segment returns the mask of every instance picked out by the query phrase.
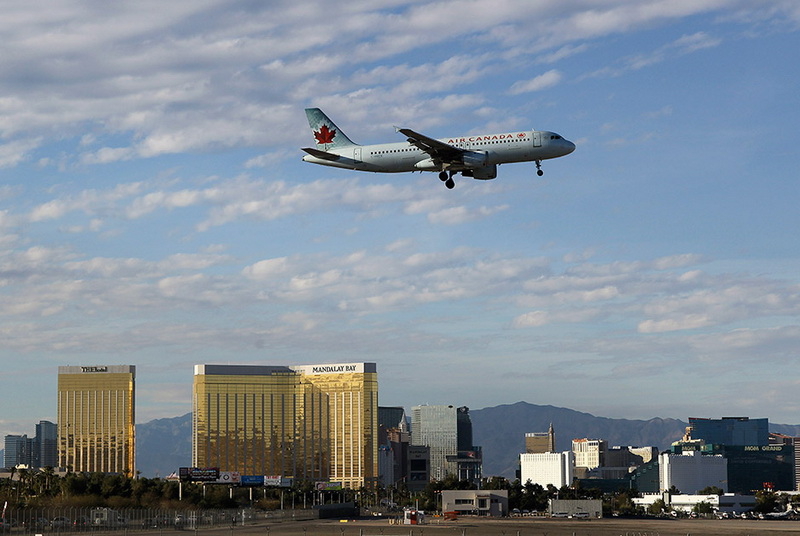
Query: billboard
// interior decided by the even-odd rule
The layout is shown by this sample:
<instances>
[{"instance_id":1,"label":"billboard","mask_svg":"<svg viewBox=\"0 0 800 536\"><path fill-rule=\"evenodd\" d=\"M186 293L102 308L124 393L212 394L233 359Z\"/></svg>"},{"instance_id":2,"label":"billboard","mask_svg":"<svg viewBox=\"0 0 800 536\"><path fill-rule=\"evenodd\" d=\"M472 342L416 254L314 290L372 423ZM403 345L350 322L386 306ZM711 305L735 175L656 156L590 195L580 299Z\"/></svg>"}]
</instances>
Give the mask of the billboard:
<instances>
[{"instance_id":1,"label":"billboard","mask_svg":"<svg viewBox=\"0 0 800 536\"><path fill-rule=\"evenodd\" d=\"M218 479L214 483L223 484L241 484L241 477L240 473L236 472L230 472L226 471L221 473L220 471Z\"/></svg>"},{"instance_id":2,"label":"billboard","mask_svg":"<svg viewBox=\"0 0 800 536\"><path fill-rule=\"evenodd\" d=\"M263 476L264 486L285 487L291 487L292 483L292 479L278 475L277 476L273 475L273 476Z\"/></svg>"},{"instance_id":3,"label":"billboard","mask_svg":"<svg viewBox=\"0 0 800 536\"><path fill-rule=\"evenodd\" d=\"M319 481L315 483L315 489L318 491L338 491L343 489L341 482L327 482Z\"/></svg>"},{"instance_id":4,"label":"billboard","mask_svg":"<svg viewBox=\"0 0 800 536\"><path fill-rule=\"evenodd\" d=\"M211 483L220 484L239 484L241 481L241 475L237 472L222 472L217 468L180 467L179 470L179 477L182 481Z\"/></svg>"},{"instance_id":5,"label":"billboard","mask_svg":"<svg viewBox=\"0 0 800 536\"><path fill-rule=\"evenodd\" d=\"M220 484L250 486L262 486L291 487L292 483L292 478L272 475L270 476L256 475L242 475L238 472L230 471L221 471L217 468L205 468L181 467L179 470L179 477L181 481L188 482L195 482L213 484Z\"/></svg>"},{"instance_id":6,"label":"billboard","mask_svg":"<svg viewBox=\"0 0 800 536\"><path fill-rule=\"evenodd\" d=\"M200 482L214 482L219 479L220 473L218 468L207 468L185 467L181 467L179 470L179 477L181 481Z\"/></svg>"}]
</instances>

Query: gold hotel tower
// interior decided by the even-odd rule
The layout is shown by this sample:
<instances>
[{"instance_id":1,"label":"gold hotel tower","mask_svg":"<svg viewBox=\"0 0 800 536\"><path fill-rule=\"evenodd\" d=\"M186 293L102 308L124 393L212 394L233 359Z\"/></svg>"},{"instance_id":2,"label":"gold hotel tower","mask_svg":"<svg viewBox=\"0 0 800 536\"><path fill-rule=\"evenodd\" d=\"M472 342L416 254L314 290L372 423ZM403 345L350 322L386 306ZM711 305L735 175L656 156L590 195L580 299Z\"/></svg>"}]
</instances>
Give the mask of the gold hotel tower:
<instances>
[{"instance_id":1,"label":"gold hotel tower","mask_svg":"<svg viewBox=\"0 0 800 536\"><path fill-rule=\"evenodd\" d=\"M292 477L318 481L340 482L345 487L357 488L374 484L377 480L377 419L378 387L375 363L338 364L298 366L225 365L196 365L194 373L193 458L194 467L216 467L223 471L235 471L245 475L263 475Z\"/></svg>"},{"instance_id":2,"label":"gold hotel tower","mask_svg":"<svg viewBox=\"0 0 800 536\"><path fill-rule=\"evenodd\" d=\"M97 472L118 473L135 477L135 366L127 365L108 366L61 366L58 370L58 444L59 466L78 472Z\"/></svg>"}]
</instances>

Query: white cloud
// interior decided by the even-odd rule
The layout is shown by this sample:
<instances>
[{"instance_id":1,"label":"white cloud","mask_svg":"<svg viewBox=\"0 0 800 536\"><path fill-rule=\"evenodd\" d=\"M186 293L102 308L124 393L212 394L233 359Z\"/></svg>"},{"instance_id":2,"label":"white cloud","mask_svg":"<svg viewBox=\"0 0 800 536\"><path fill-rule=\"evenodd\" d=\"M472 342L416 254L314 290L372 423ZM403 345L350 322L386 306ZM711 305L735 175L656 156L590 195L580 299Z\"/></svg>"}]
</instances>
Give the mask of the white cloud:
<instances>
[{"instance_id":1,"label":"white cloud","mask_svg":"<svg viewBox=\"0 0 800 536\"><path fill-rule=\"evenodd\" d=\"M507 205L492 207L479 207L473 210L465 206L449 207L444 209L429 213L428 220L433 224L452 225L456 225L485 218L508 209Z\"/></svg>"},{"instance_id":2,"label":"white cloud","mask_svg":"<svg viewBox=\"0 0 800 536\"><path fill-rule=\"evenodd\" d=\"M8 143L0 144L0 168L14 167L30 157L30 153L40 145L42 141L41 137L36 139L28 139L16 140Z\"/></svg>"},{"instance_id":3,"label":"white cloud","mask_svg":"<svg viewBox=\"0 0 800 536\"><path fill-rule=\"evenodd\" d=\"M713 324L706 315L700 314L688 314L679 318L674 318L657 321L651 320L646 320L639 323L638 330L641 333L658 333L671 331L690 330L706 327Z\"/></svg>"},{"instance_id":4,"label":"white cloud","mask_svg":"<svg viewBox=\"0 0 800 536\"><path fill-rule=\"evenodd\" d=\"M134 156L135 152L130 147L120 148L114 148L104 147L90 154L84 154L81 159L82 163L90 165L93 164L105 164L124 160L128 160Z\"/></svg>"},{"instance_id":5,"label":"white cloud","mask_svg":"<svg viewBox=\"0 0 800 536\"><path fill-rule=\"evenodd\" d=\"M631 70L647 67L657 77L673 76L688 54L702 53L726 66L733 46L760 51L797 40L795 3L739 0L560 2L391 0L380 4L358 1L336 10L320 0L301 3L201 0L191 3L138 2L110 5L34 0L3 10L4 53L0 58L0 164L5 172L0 194L0 275L2 355L8 367L36 367L29 384L37 389L56 363L119 357L169 385L184 385L193 360L376 359L388 378L424 364L434 378L457 369L490 383L528 357L538 363L537 392L552 403L574 390L574 369L598 389L585 396L613 399L628 374L658 379L667 396L678 383L714 399L736 375L768 385L768 372L745 373L752 355L796 363L798 298L791 234L794 213L780 209L794 193L784 170L792 168L792 130L775 121L774 102L791 103L792 71L762 65L758 84L770 93L726 88L709 69L709 88L727 110L752 112L749 122L734 116L732 124L749 124L753 153L731 157L733 133L722 133L707 95L676 96ZM554 163L548 181L514 181L531 170L505 165L495 183L463 180L450 192L431 174L382 176L302 164L298 148L311 142L302 109L306 106L322 106L358 141L402 141L392 125L409 126L434 136L527 126L532 116L587 141L609 123L605 137L627 145L656 136L667 145L681 134L703 132L703 143L685 143L670 154L682 171L669 174L667 153L616 152L611 159L601 143L583 143L578 155ZM465 385L474 403L498 403L463 377L436 391L443 397L462 397ZM424 383L391 381L380 389L401 404L430 388ZM533 383L517 374L502 383L504 396L524 397ZM602 73L619 80L581 80L574 74L619 55ZM709 154L718 162L739 161L745 177L731 171L702 174ZM4 407L22 397L15 380L3 393ZM696 253L663 256L686 250L724 258L717 264ZM759 158L758 143L770 143L770 159ZM782 34L772 41L758 40L767 30Z\"/></svg>"},{"instance_id":6,"label":"white cloud","mask_svg":"<svg viewBox=\"0 0 800 536\"><path fill-rule=\"evenodd\" d=\"M721 45L722 39L708 35L706 32L697 32L690 35L684 35L673 43L672 47L677 49L683 53L689 53L704 49L715 47Z\"/></svg>"},{"instance_id":7,"label":"white cloud","mask_svg":"<svg viewBox=\"0 0 800 536\"><path fill-rule=\"evenodd\" d=\"M280 257L282 258L267 259L259 261L253 265L247 266L243 269L243 273L246 277L254 279L270 279L277 276L283 276L290 272L290 264L287 257Z\"/></svg>"},{"instance_id":8,"label":"white cloud","mask_svg":"<svg viewBox=\"0 0 800 536\"><path fill-rule=\"evenodd\" d=\"M548 313L544 311L532 311L516 317L513 322L513 327L517 328L540 327L549 323L550 321Z\"/></svg>"},{"instance_id":9,"label":"white cloud","mask_svg":"<svg viewBox=\"0 0 800 536\"><path fill-rule=\"evenodd\" d=\"M535 77L529 80L516 82L511 86L510 91L511 95L516 95L524 93L539 91L550 88L560 83L563 77L562 73L557 70L553 69Z\"/></svg>"},{"instance_id":10,"label":"white cloud","mask_svg":"<svg viewBox=\"0 0 800 536\"><path fill-rule=\"evenodd\" d=\"M140 192L143 187L143 183L126 183L105 191L91 190L84 190L74 195L68 195L61 199L55 199L36 206L30 212L27 217L30 222L38 222L59 219L72 212L82 212L89 215L93 215L116 206L120 202Z\"/></svg>"}]
</instances>

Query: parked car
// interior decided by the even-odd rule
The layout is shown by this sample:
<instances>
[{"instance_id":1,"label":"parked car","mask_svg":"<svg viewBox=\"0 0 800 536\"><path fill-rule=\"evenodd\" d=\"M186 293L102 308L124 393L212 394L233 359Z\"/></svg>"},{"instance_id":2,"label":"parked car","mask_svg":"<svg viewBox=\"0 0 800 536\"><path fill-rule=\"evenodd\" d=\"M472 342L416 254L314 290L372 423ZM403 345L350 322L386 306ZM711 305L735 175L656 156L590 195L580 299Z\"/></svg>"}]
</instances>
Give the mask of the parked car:
<instances>
[{"instance_id":1,"label":"parked car","mask_svg":"<svg viewBox=\"0 0 800 536\"><path fill-rule=\"evenodd\" d=\"M161 515L146 519L142 521L142 528L156 528L167 527L171 525L170 519L167 516Z\"/></svg>"},{"instance_id":2,"label":"parked car","mask_svg":"<svg viewBox=\"0 0 800 536\"><path fill-rule=\"evenodd\" d=\"M72 527L72 522L66 517L60 516L52 519L50 525L53 530L61 530Z\"/></svg>"}]
</instances>

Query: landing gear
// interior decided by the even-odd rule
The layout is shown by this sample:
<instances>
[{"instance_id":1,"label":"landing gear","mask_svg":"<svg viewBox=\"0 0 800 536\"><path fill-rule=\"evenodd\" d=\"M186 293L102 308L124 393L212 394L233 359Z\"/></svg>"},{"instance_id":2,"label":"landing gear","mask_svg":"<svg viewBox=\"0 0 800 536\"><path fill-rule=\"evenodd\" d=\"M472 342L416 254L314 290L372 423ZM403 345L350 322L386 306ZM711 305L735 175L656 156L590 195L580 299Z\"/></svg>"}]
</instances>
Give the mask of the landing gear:
<instances>
[{"instance_id":1,"label":"landing gear","mask_svg":"<svg viewBox=\"0 0 800 536\"><path fill-rule=\"evenodd\" d=\"M453 189L455 185L453 178L455 172L451 171L449 172L443 171L439 173L439 179L443 182L448 189Z\"/></svg>"},{"instance_id":2,"label":"landing gear","mask_svg":"<svg viewBox=\"0 0 800 536\"><path fill-rule=\"evenodd\" d=\"M541 162L540 160L536 160L535 162L537 169L537 175L541 177L544 173L542 169L541 168Z\"/></svg>"}]
</instances>

